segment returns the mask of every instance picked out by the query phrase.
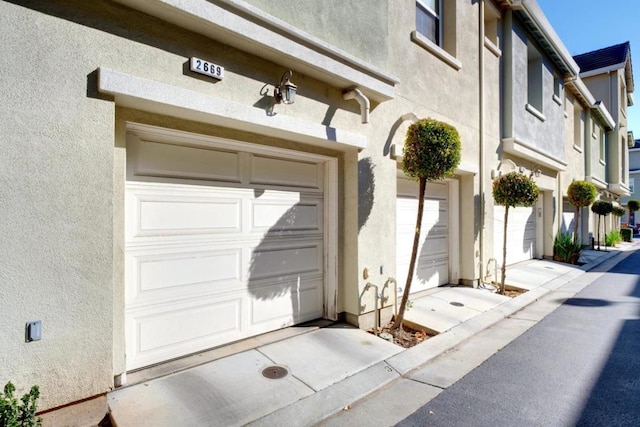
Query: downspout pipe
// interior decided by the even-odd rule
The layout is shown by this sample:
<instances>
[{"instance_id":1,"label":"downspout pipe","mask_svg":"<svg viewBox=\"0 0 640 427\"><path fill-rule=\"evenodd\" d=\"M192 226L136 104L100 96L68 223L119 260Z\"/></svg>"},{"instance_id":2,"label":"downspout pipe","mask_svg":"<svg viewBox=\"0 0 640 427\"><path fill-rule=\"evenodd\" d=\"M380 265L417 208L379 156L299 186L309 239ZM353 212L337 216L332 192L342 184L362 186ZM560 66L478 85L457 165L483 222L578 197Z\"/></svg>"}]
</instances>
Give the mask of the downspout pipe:
<instances>
[{"instance_id":1,"label":"downspout pipe","mask_svg":"<svg viewBox=\"0 0 640 427\"><path fill-rule=\"evenodd\" d=\"M484 43L485 25L484 27L485 11L485 5L484 0L480 0L479 5L479 73L478 77L479 89L479 163L479 176L478 180L479 196L479 220L480 224L479 229L479 277L478 286L482 283L484 275L483 267L485 255L484 254L484 243L485 213L484 208L485 204L484 199L485 174L484 143L484 134L485 128L484 124L485 116L485 89L484 85L485 77L484 72L485 65L484 56L485 52Z\"/></svg>"},{"instance_id":2,"label":"downspout pipe","mask_svg":"<svg viewBox=\"0 0 640 427\"><path fill-rule=\"evenodd\" d=\"M353 88L344 92L343 97L344 100L350 100L354 99L360 104L361 110L361 115L362 123L365 124L369 123L369 119L370 103L369 99L357 88Z\"/></svg>"}]
</instances>

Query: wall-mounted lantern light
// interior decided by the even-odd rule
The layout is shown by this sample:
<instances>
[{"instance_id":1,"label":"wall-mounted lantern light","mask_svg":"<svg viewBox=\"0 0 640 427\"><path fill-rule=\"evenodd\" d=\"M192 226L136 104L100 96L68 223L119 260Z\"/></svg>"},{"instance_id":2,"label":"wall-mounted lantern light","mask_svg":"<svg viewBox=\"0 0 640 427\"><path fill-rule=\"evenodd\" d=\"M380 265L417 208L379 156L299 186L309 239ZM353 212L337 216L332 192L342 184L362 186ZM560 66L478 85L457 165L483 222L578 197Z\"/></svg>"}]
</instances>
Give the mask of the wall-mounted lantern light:
<instances>
[{"instance_id":1,"label":"wall-mounted lantern light","mask_svg":"<svg viewBox=\"0 0 640 427\"><path fill-rule=\"evenodd\" d=\"M293 71L289 70L282 75L280 82L274 89L274 96L276 103L293 104L297 88L298 87L289 80L292 76L292 72Z\"/></svg>"}]
</instances>

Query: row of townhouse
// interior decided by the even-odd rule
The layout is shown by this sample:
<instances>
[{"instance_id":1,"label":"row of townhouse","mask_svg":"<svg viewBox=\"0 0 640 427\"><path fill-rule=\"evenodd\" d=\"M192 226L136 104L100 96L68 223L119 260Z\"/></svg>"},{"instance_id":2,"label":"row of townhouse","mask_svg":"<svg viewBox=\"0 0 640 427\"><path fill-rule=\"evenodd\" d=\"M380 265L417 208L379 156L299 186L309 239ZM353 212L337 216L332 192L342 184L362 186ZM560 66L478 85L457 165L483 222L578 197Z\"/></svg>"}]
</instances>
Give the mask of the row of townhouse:
<instances>
[{"instance_id":1,"label":"row of townhouse","mask_svg":"<svg viewBox=\"0 0 640 427\"><path fill-rule=\"evenodd\" d=\"M628 184L630 195L625 197L620 197L620 204L626 207L629 200L640 200L640 187L635 186L636 181L640 185L640 139L634 139L631 131L628 140L630 144L629 147L629 152L628 169L629 177ZM640 221L636 212L631 212L627 210L626 214L620 219L622 223L626 223L632 225L636 225L640 224Z\"/></svg>"},{"instance_id":2,"label":"row of townhouse","mask_svg":"<svg viewBox=\"0 0 640 427\"><path fill-rule=\"evenodd\" d=\"M121 0L94 2L75 0L40 2L13 0L0 2L0 31L2 36L0 121L2 136L0 203L2 207L0 380L41 387L41 409L50 409L97 396L127 382L125 374L206 349L317 318L341 319L364 328L373 325L376 297L371 282L389 296L389 276L404 282L417 206L417 184L405 178L400 167L405 130L416 118L431 117L453 124L462 136L462 161L453 178L428 184L424 229L413 295L443 284L478 285L490 260L501 253L503 209L493 204L492 179L513 169L534 175L542 195L534 208L517 208L510 216L508 263L553 256L553 237L563 226L566 190L571 180L586 179L597 185L603 198L616 199L628 193L626 108L634 91L628 43L614 48L621 58L617 64L600 63L597 53L572 58L535 1L400 0L367 2L360 0ZM581 231L583 243L595 229L591 218ZM393 313L388 299L382 316Z\"/></svg>"}]
</instances>

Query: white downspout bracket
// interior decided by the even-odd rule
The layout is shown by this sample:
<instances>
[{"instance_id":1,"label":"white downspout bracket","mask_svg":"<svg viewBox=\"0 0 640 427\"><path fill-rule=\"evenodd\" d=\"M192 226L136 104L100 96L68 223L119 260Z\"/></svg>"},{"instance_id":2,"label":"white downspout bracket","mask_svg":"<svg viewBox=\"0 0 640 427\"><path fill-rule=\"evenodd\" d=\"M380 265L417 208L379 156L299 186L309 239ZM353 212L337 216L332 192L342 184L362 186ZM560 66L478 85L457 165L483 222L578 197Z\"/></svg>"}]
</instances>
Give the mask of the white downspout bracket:
<instances>
[{"instance_id":1,"label":"white downspout bracket","mask_svg":"<svg viewBox=\"0 0 640 427\"><path fill-rule=\"evenodd\" d=\"M369 99L357 88L354 88L343 92L343 99L348 100L355 99L360 105L361 109L361 113L362 123L365 124L369 123L369 119L370 103Z\"/></svg>"}]
</instances>

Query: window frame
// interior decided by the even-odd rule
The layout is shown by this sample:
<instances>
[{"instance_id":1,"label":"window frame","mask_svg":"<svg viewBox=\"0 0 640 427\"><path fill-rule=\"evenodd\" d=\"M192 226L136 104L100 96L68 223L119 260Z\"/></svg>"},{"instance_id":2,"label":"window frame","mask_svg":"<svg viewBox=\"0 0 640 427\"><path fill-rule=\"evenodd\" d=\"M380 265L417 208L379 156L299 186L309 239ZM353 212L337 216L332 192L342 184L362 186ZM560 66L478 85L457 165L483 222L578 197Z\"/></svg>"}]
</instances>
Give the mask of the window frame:
<instances>
[{"instance_id":1,"label":"window frame","mask_svg":"<svg viewBox=\"0 0 640 427\"><path fill-rule=\"evenodd\" d=\"M599 149L600 147L599 160L600 164L605 165L606 163L606 157L605 159L606 153L605 155L606 149L606 134L604 131L600 132Z\"/></svg>"},{"instance_id":2,"label":"window frame","mask_svg":"<svg viewBox=\"0 0 640 427\"><path fill-rule=\"evenodd\" d=\"M436 11L433 10L427 5L425 0L415 0L416 22L416 32L430 41L439 47L443 48L443 31L442 0L434 0L435 3L438 10ZM430 36L422 32L418 26L418 13L420 7L429 15L434 19L436 26L436 36L437 40L431 40Z\"/></svg>"},{"instance_id":3,"label":"window frame","mask_svg":"<svg viewBox=\"0 0 640 427\"><path fill-rule=\"evenodd\" d=\"M537 116L544 117L544 59L538 48L530 40L527 44L527 110Z\"/></svg>"},{"instance_id":4,"label":"window frame","mask_svg":"<svg viewBox=\"0 0 640 427\"><path fill-rule=\"evenodd\" d=\"M577 151L582 153L584 148L587 136L587 115L585 110L581 108L574 108L574 137L573 148Z\"/></svg>"},{"instance_id":5,"label":"window frame","mask_svg":"<svg viewBox=\"0 0 640 427\"><path fill-rule=\"evenodd\" d=\"M564 88L563 81L557 74L553 74L553 83L554 85L552 98L560 107L562 104L562 99L564 91Z\"/></svg>"}]
</instances>

